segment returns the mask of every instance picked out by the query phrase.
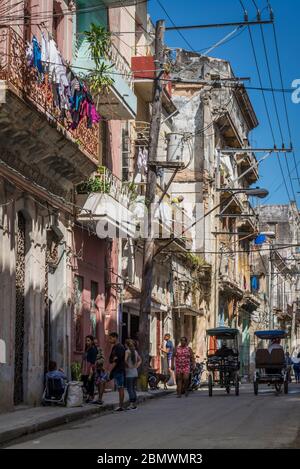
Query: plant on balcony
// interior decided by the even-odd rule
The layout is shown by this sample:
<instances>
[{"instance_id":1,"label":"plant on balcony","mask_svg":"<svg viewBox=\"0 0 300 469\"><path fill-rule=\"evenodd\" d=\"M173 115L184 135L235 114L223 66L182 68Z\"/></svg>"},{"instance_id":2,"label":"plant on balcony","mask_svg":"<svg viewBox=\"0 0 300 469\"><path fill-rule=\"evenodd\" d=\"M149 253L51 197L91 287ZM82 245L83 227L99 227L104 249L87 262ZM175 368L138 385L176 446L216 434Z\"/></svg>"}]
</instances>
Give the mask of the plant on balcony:
<instances>
[{"instance_id":1,"label":"plant on balcony","mask_svg":"<svg viewBox=\"0 0 300 469\"><path fill-rule=\"evenodd\" d=\"M95 69L89 74L88 78L91 91L95 93L100 93L107 92L109 88L115 82L110 73L112 70L113 66L103 61L109 59L109 53L111 45L111 33L101 26L91 23L90 27L90 31L84 31L85 37L88 43L89 52L95 64Z\"/></svg>"},{"instance_id":2,"label":"plant on balcony","mask_svg":"<svg viewBox=\"0 0 300 469\"><path fill-rule=\"evenodd\" d=\"M208 265L205 260L201 257L189 252L186 255L187 260L190 264L193 269L199 269L204 266L207 265Z\"/></svg>"},{"instance_id":3,"label":"plant on balcony","mask_svg":"<svg viewBox=\"0 0 300 469\"><path fill-rule=\"evenodd\" d=\"M82 183L77 186L77 193L79 194L100 193L109 194L111 185L109 181L105 180L102 179L96 176L97 177L92 177L86 182Z\"/></svg>"},{"instance_id":4,"label":"plant on balcony","mask_svg":"<svg viewBox=\"0 0 300 469\"><path fill-rule=\"evenodd\" d=\"M125 189L127 189L129 196L129 198L130 202L134 202L138 196L137 186L134 182L130 182L124 181L122 184Z\"/></svg>"}]
</instances>

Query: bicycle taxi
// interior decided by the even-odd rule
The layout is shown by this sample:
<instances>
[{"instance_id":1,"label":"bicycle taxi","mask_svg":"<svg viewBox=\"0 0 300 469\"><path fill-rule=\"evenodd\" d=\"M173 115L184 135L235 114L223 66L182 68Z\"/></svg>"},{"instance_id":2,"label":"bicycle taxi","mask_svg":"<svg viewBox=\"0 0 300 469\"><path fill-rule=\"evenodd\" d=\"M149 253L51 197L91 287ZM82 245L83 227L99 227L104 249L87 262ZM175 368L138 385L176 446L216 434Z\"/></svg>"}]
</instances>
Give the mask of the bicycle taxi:
<instances>
[{"instance_id":1,"label":"bicycle taxi","mask_svg":"<svg viewBox=\"0 0 300 469\"><path fill-rule=\"evenodd\" d=\"M282 387L286 395L288 392L288 367L286 363L285 356L283 348L279 344L280 340L286 338L286 331L282 330L264 330L255 332L255 341L260 343L256 344L255 363L255 368L253 386L254 384L254 394L257 395L260 384L267 384L275 387L276 393L282 393ZM275 344L271 351L271 352L262 345L267 345L266 340L271 344Z\"/></svg>"},{"instance_id":2,"label":"bicycle taxi","mask_svg":"<svg viewBox=\"0 0 300 469\"><path fill-rule=\"evenodd\" d=\"M225 389L229 395L232 386L235 390L235 395L239 395L239 371L240 367L238 345L238 337L239 333L238 329L226 327L217 327L206 331L207 339L207 363L209 396L212 396L214 386L218 386Z\"/></svg>"}]
</instances>

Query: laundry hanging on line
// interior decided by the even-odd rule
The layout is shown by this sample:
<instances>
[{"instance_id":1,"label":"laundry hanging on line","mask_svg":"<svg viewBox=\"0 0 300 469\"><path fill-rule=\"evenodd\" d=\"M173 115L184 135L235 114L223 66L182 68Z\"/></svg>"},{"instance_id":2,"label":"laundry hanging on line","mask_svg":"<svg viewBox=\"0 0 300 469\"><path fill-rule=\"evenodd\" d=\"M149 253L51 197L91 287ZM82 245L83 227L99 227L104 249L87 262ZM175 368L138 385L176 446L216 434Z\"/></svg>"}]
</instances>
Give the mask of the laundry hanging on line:
<instances>
[{"instance_id":1,"label":"laundry hanging on line","mask_svg":"<svg viewBox=\"0 0 300 469\"><path fill-rule=\"evenodd\" d=\"M68 111L71 118L70 128L73 130L77 128L81 120L86 117L86 124L87 128L92 128L93 124L97 123L102 119L97 111L91 94L85 82L77 77L70 68L66 66L63 59L53 38L48 34L48 39L43 31L41 37L41 46L34 35L31 43L27 43L26 54L27 66L35 68L38 72L38 80L45 81L45 74L48 74L48 84L51 88L52 92L54 106L59 109L61 118L66 118Z\"/></svg>"}]
</instances>

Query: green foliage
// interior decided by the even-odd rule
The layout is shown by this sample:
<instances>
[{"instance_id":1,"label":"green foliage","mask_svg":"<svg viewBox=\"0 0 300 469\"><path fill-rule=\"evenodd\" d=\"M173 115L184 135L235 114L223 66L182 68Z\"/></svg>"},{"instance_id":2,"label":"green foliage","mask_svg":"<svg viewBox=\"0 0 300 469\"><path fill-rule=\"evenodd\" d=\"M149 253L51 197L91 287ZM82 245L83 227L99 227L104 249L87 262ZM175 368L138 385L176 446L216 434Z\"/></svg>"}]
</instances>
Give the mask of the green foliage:
<instances>
[{"instance_id":1,"label":"green foliage","mask_svg":"<svg viewBox=\"0 0 300 469\"><path fill-rule=\"evenodd\" d=\"M109 58L109 53L111 45L111 33L102 26L91 23L90 27L90 31L85 31L84 34L89 45L88 50L95 64L95 70L90 73L88 77L91 91L95 93L106 92L114 82L114 80L110 74L112 70L113 66L104 62Z\"/></svg>"},{"instance_id":2,"label":"green foliage","mask_svg":"<svg viewBox=\"0 0 300 469\"><path fill-rule=\"evenodd\" d=\"M77 193L81 194L92 193L103 193L108 194L110 191L110 182L106 180L102 179L98 177L93 177L88 180L88 181L77 186Z\"/></svg>"},{"instance_id":3,"label":"green foliage","mask_svg":"<svg viewBox=\"0 0 300 469\"><path fill-rule=\"evenodd\" d=\"M133 182L124 182L122 183L123 187L127 188L129 193L129 198L132 203L137 198L138 194L137 188L139 186Z\"/></svg>"},{"instance_id":4,"label":"green foliage","mask_svg":"<svg viewBox=\"0 0 300 469\"><path fill-rule=\"evenodd\" d=\"M188 253L187 252L186 257L188 261L195 270L207 264L203 258L192 253Z\"/></svg>"},{"instance_id":5,"label":"green foliage","mask_svg":"<svg viewBox=\"0 0 300 469\"><path fill-rule=\"evenodd\" d=\"M81 364L79 362L75 362L71 364L71 374L72 380L77 381L81 381Z\"/></svg>"},{"instance_id":6,"label":"green foliage","mask_svg":"<svg viewBox=\"0 0 300 469\"><path fill-rule=\"evenodd\" d=\"M111 44L111 32L107 31L105 27L91 23L90 27L90 31L84 31L85 37L89 44L89 49L91 56L95 63L96 68L100 66L103 59L107 59L109 55L109 52Z\"/></svg>"}]
</instances>

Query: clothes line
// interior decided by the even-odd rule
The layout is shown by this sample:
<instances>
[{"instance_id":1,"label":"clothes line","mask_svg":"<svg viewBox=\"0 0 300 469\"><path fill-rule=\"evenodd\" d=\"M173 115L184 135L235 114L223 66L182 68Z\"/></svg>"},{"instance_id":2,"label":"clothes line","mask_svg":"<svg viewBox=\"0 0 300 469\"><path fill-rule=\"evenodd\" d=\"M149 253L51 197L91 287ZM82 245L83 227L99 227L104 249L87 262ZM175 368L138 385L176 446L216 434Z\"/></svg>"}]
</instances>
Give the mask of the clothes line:
<instances>
[{"instance_id":1,"label":"clothes line","mask_svg":"<svg viewBox=\"0 0 300 469\"><path fill-rule=\"evenodd\" d=\"M93 99L86 82L73 73L71 69L65 62L51 34L41 31L41 44L34 35L32 41L27 43L26 48L26 54L27 66L36 70L38 83L46 84L51 88L54 106L60 111L60 118L70 120L70 127L72 130L77 128L81 120L86 117L86 124L87 128L92 128L93 124L97 123L102 119L97 111Z\"/></svg>"}]
</instances>

